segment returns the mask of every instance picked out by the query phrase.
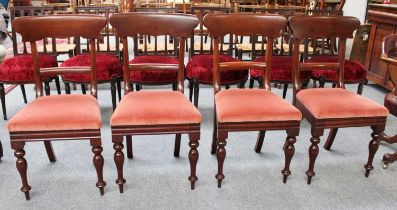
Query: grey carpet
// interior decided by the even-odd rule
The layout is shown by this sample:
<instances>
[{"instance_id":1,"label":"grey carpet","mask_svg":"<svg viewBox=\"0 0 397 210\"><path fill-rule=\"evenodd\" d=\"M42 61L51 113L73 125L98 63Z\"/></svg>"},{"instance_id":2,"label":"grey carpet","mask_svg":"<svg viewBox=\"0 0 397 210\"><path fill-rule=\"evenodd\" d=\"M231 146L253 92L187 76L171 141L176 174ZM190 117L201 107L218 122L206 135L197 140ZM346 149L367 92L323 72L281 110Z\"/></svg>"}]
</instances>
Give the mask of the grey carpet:
<instances>
[{"instance_id":1,"label":"grey carpet","mask_svg":"<svg viewBox=\"0 0 397 210\"><path fill-rule=\"evenodd\" d=\"M307 151L310 144L310 131L307 121L302 122L300 135L297 140L296 151L291 164L292 175L288 179L287 185L282 183L282 176L280 172L284 163L284 156L282 148L286 135L284 131L268 132L263 146L262 153L258 154L253 151L256 139L257 132L232 133L228 139L227 152L224 168L225 178L222 189L218 189L215 175L217 168L216 157L210 154L210 149L212 132L213 94L212 87L206 86L200 89L199 109L203 116L201 140L199 148L200 156L197 168L198 181L194 191L190 190L190 185L187 179L189 171L187 136L183 135L180 159L173 157L174 135L154 136L138 136L133 138L134 160L125 160L124 173L127 181L124 194L120 194L115 183L116 169L113 159L113 150L110 136L109 119L112 113L109 86L100 85L99 98L103 118L102 138L105 158L104 177L107 182L105 196L101 197L96 187L96 174L93 166L91 149L87 141L71 141L53 142L54 149L58 159L56 163L49 163L43 143L28 143L25 147L28 164L28 176L31 187L31 200L27 202L20 191L21 181L15 166L15 158L11 149L5 121L0 120L0 133L5 153L0 165L0 209L188 209L397 209L397 163L384 170L382 166L381 158L385 152L397 151L397 145L387 145L382 143L375 158L374 164L375 168L369 178L365 178L363 166L367 160L371 128L349 128L340 130L331 151L325 151L322 147L326 137L321 138L320 151L315 168L316 174L310 186L307 185L305 172L308 166L308 156ZM8 116L11 117L25 106L19 87L7 95ZM363 94L382 104L385 91L372 85L366 85ZM386 132L392 134L397 133L397 118L389 116ZM30 102L34 99L33 85L26 88ZM349 84L348 88L355 92L357 86ZM290 87L287 100L291 101L291 89ZM280 95L282 91L276 88L272 89ZM73 92L80 94L80 90Z\"/></svg>"}]
</instances>

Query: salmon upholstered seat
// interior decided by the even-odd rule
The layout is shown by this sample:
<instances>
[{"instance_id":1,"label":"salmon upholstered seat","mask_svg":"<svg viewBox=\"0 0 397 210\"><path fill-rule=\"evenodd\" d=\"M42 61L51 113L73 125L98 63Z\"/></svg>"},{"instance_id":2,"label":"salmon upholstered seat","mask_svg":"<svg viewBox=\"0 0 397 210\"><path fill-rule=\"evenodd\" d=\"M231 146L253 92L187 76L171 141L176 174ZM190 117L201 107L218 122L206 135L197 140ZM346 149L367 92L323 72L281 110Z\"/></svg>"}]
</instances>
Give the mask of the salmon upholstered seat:
<instances>
[{"instance_id":1,"label":"salmon upholstered seat","mask_svg":"<svg viewBox=\"0 0 397 210\"><path fill-rule=\"evenodd\" d=\"M131 82L138 83L175 83L177 80L177 72L173 71L131 71L130 74ZM130 64L147 63L173 64L178 64L178 59L173 57L167 56L151 55L149 56L139 56L133 59L129 62Z\"/></svg>"},{"instance_id":2,"label":"salmon upholstered seat","mask_svg":"<svg viewBox=\"0 0 397 210\"><path fill-rule=\"evenodd\" d=\"M220 123L235 122L252 122L285 121L299 121L303 118L301 112L291 104L284 100L279 96L269 91L261 89L231 89L227 90L222 90L215 95L215 99L217 118Z\"/></svg>"},{"instance_id":3,"label":"salmon upholstered seat","mask_svg":"<svg viewBox=\"0 0 397 210\"><path fill-rule=\"evenodd\" d=\"M101 121L100 108L95 97L88 95L80 95L74 94L72 95L56 95L39 97L28 105L14 116L8 123L8 129L10 132L31 131L51 131L58 130L56 131L69 130L81 130L100 129L101 125Z\"/></svg>"},{"instance_id":4,"label":"salmon upholstered seat","mask_svg":"<svg viewBox=\"0 0 397 210\"><path fill-rule=\"evenodd\" d=\"M111 126L136 125L161 125L184 124L197 124L201 122L201 114L195 107L181 92L173 91L160 91L145 91L131 92L124 96L113 114L110 122Z\"/></svg>"},{"instance_id":5,"label":"salmon upholstered seat","mask_svg":"<svg viewBox=\"0 0 397 210\"><path fill-rule=\"evenodd\" d=\"M367 98L357 94L341 88L323 88L319 89L307 89L299 91L296 96L297 102L302 104L316 119L348 118L380 117L386 117L388 114L388 110L383 106Z\"/></svg>"}]
</instances>

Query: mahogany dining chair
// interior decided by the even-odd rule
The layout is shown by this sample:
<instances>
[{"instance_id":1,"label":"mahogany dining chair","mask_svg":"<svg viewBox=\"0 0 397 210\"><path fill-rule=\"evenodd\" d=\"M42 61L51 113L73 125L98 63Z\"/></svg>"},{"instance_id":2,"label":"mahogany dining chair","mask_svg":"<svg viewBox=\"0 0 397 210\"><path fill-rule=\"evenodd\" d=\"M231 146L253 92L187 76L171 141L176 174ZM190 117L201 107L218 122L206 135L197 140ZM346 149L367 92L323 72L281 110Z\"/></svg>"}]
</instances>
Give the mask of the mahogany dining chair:
<instances>
[{"instance_id":1,"label":"mahogany dining chair","mask_svg":"<svg viewBox=\"0 0 397 210\"><path fill-rule=\"evenodd\" d=\"M94 154L93 161L98 177L98 181L96 184L102 196L104 193L104 188L106 184L103 180L103 170L104 160L101 154L103 149L101 145L101 119L100 108L96 98L97 97L96 52L95 42L100 32L104 27L106 23L106 19L100 16L76 15L58 15L56 16L28 17L17 18L13 23L13 28L22 35L22 40L26 42L30 42L33 60L36 95L37 99L28 105L14 116L8 123L8 130L10 135L11 147L15 150L14 154L17 159L16 166L22 179L22 186L21 191L25 193L26 200L30 199L29 191L32 187L28 184L27 175L27 162L24 157L25 155L24 147L26 142L45 141L48 155L51 162L56 161L50 141L59 140L81 139L89 140ZM76 36L90 39L90 66L63 67L43 68L39 67L39 56L36 41L48 37L61 38L76 37ZM43 96L43 90L42 86L41 75L46 74L59 74L61 73L83 73L90 74L91 80L91 95L87 95L67 94L63 95Z\"/></svg>"},{"instance_id":2,"label":"mahogany dining chair","mask_svg":"<svg viewBox=\"0 0 397 210\"><path fill-rule=\"evenodd\" d=\"M314 168L315 161L318 155L319 151L318 145L325 129L330 128L330 133L324 147L326 150L330 150L338 128L371 126L372 132L372 139L369 144L369 155L367 163L364 167L366 169L365 176L368 177L373 167L373 158L379 146L380 138L380 134L384 131L388 111L385 107L365 97L349 91L345 89L344 78L344 73L346 42L347 38L353 38L352 34L360 25L359 20L353 17L338 17L334 16L322 17L295 16L289 19L289 24L292 30L294 39L293 55L294 81L294 86L293 103L302 113L311 125L311 145L309 148L309 167L306 173L307 177L307 184L311 184L311 179L315 175ZM339 39L337 54L338 58L335 62L319 62L301 63L299 60L299 49L298 44L305 39L313 39L326 38L333 37ZM337 75L336 88L323 88L301 89L299 76L302 71L321 69L334 69Z\"/></svg>"},{"instance_id":3,"label":"mahogany dining chair","mask_svg":"<svg viewBox=\"0 0 397 210\"><path fill-rule=\"evenodd\" d=\"M300 111L291 104L284 100L279 96L271 92L270 77L270 72L272 60L272 51L274 40L280 37L280 33L287 25L287 19L281 16L258 14L211 14L204 17L204 24L208 29L211 36L214 40L214 45L213 80L215 97L214 130L211 154L216 153L218 164L218 172L215 177L218 181L218 186L220 189L222 181L225 177L223 173L223 166L226 154L225 147L229 132L248 131L259 131L263 133L270 130L285 130L287 133L284 149L285 159L285 167L281 172L283 175L283 182L286 183L288 177L291 173L289 166L294 153L294 144L299 133L300 122L302 118ZM222 38L228 34L234 34L242 36L247 36L258 35L266 38L266 57L265 62L237 61L225 62L220 62L219 55L219 46ZM262 89L241 89L237 88L231 89L221 90L221 72L252 68L262 69L263 73L263 83L264 85Z\"/></svg>"},{"instance_id":4,"label":"mahogany dining chair","mask_svg":"<svg viewBox=\"0 0 397 210\"><path fill-rule=\"evenodd\" d=\"M123 45L123 65L124 87L125 95L111 117L110 123L115 152L114 159L117 167L118 177L116 182L119 186L120 193L123 193L123 186L126 181L123 176L124 153L122 152L123 148L123 137L126 136L128 157L133 159L132 150L131 135L182 134L188 134L190 150L188 155L191 169L191 173L188 179L191 183L191 189L194 189L195 182L197 181L196 170L196 166L199 155L197 148L199 146L201 115L197 109L184 95L184 47L193 30L198 24L198 19L191 15L159 13L130 13L128 14L115 14L110 18L110 22L116 30L116 35L121 37ZM133 37L136 39L138 35L151 36L169 35L175 37L174 41L179 41L179 46L178 63L176 64L147 62L143 63L129 63L128 41L128 37ZM141 91L131 92L130 71L172 71L177 72L178 83L177 86L177 91L165 90ZM175 145L174 156L179 156L180 142L180 137L178 142L176 138Z\"/></svg>"}]
</instances>

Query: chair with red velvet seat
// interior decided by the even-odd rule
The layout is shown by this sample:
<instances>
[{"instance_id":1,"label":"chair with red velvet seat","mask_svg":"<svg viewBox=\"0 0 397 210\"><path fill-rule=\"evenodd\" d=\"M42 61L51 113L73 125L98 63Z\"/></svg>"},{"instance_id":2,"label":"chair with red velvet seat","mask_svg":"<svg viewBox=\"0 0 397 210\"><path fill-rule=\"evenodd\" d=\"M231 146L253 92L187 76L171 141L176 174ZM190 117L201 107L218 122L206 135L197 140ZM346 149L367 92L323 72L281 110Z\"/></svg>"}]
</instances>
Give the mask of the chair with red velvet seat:
<instances>
[{"instance_id":1,"label":"chair with red velvet seat","mask_svg":"<svg viewBox=\"0 0 397 210\"><path fill-rule=\"evenodd\" d=\"M110 18L110 22L115 29L117 36L121 37L123 44L123 70L125 95L111 117L110 124L112 132L112 140L115 150L114 159L117 167L118 175L116 182L119 186L120 193L123 193L123 186L126 181L123 176L124 153L122 152L123 148L123 137L126 136L128 158L133 158L132 149L131 135L175 134L177 134L177 138L175 144L174 156L178 157L180 149L180 138L181 134L189 134L189 157L191 173L188 179L191 183L191 188L194 189L195 182L197 181L196 170L196 166L198 159L198 151L200 132L201 114L196 108L183 94L184 88L184 47L191 32L198 24L198 19L191 15L151 13L129 13L127 14L115 14ZM138 35L149 36L154 36L169 35L178 39L179 47L179 52L176 64L162 63L147 61L152 63L129 63L128 42L128 37L134 37L136 40ZM131 92L130 79L130 71L162 71L177 72L178 86L178 91L163 90Z\"/></svg>"},{"instance_id":2,"label":"chair with red velvet seat","mask_svg":"<svg viewBox=\"0 0 397 210\"><path fill-rule=\"evenodd\" d=\"M7 120L6 107L5 95L6 95L4 84L16 84L20 85L25 103L27 103L27 100L25 90L25 84L34 84L34 73L32 56L28 53L25 42L23 46L22 53L19 45L18 47L17 34L12 27L13 57L7 58L0 64L0 97L2 105L3 115L4 120ZM45 15L46 14L51 14L53 11L53 7L45 6L22 6L18 7L11 7L10 10L11 18L11 22L15 20L17 14L20 16L31 16L39 14ZM56 67L57 65L56 54L43 53L40 57L40 67L44 68L49 67ZM57 88L58 94L60 94L60 89L59 80L56 75L47 75L43 77L45 85L46 94L49 94L50 89L49 82L55 79L56 84Z\"/></svg>"},{"instance_id":3,"label":"chair with red velvet seat","mask_svg":"<svg viewBox=\"0 0 397 210\"><path fill-rule=\"evenodd\" d=\"M359 127L370 126L372 130L372 139L369 144L369 155L367 163L364 167L366 169L365 176L368 177L370 172L373 168L373 158L379 146L380 136L385 127L388 110L383 106L365 97L349 91L345 89L344 80L344 61L347 38L352 38L352 34L360 25L359 20L353 17L313 17L297 16L290 18L289 23L293 33L294 41L293 59L294 75L294 97L293 101L295 106L300 109L302 113L311 125L311 145L309 148L309 167L306 173L308 177L307 182L309 185L314 174L314 164L319 152L318 145L325 129L331 129L328 139L324 146L325 150L330 150L338 129L348 127ZM302 39L310 39L326 38L327 37L334 37L339 39L338 50L338 58L337 62L323 62L301 63L299 60L299 49L298 45ZM332 69L336 71L337 79L337 88L324 88L300 89L300 71L321 69L324 68Z\"/></svg>"},{"instance_id":4,"label":"chair with red velvet seat","mask_svg":"<svg viewBox=\"0 0 397 210\"><path fill-rule=\"evenodd\" d=\"M392 34L384 37L383 42L381 60L385 62L389 66L383 66L389 69L389 73L391 81L395 87L392 92L387 94L384 99L384 103L385 107L389 110L390 114L397 116L397 73L396 69L397 65L397 34ZM387 168L389 164L397 160L397 152L393 153L388 153L384 154L383 158L384 168ZM394 144L397 143L397 135L391 136L385 135L387 134L382 134L382 140L390 144Z\"/></svg>"},{"instance_id":5,"label":"chair with red velvet seat","mask_svg":"<svg viewBox=\"0 0 397 210\"><path fill-rule=\"evenodd\" d=\"M367 48L361 49L365 46L368 46L368 38L364 38L369 36L371 28L369 25L363 25L357 30L350 55L350 59L345 59L344 80L346 84L358 84L357 94L362 94L364 84L367 82L366 76L367 72L363 64L363 60L357 59L355 53L357 49L365 53ZM314 81L319 81L319 86L323 88L325 83L333 83L333 87L337 86L336 85L337 76L335 71L327 69L319 69L312 71L311 76ZM337 56L327 55L315 55L309 59L308 62L337 62Z\"/></svg>"},{"instance_id":6,"label":"chair with red velvet seat","mask_svg":"<svg viewBox=\"0 0 397 210\"><path fill-rule=\"evenodd\" d=\"M106 23L106 19L99 16L58 15L58 16L26 17L16 19L13 23L13 28L22 35L22 41L30 42L34 65L34 71L37 99L28 105L14 116L8 123L8 130L10 135L11 147L15 150L14 154L17 159L16 165L22 180L22 186L21 191L25 193L26 200L30 199L29 193L31 189L28 183L27 176L27 163L24 157L25 155L24 147L26 142L31 142L44 141L50 161L52 162L56 161L50 141L59 140L65 140L78 139L89 140L94 154L93 161L97 173L98 179L96 185L99 189L102 196L104 193L104 188L106 184L103 180L103 168L104 160L101 154L103 149L101 145L101 117L99 104L96 99L97 95L96 70L96 57L95 42L100 32L104 27ZM47 37L64 38L77 36L90 39L90 66L40 68L39 64L39 55L37 49L37 41ZM91 94L87 95L65 94L66 95L43 96L41 75L48 73L77 73L75 72L90 74L91 80Z\"/></svg>"},{"instance_id":7,"label":"chair with red velvet seat","mask_svg":"<svg viewBox=\"0 0 397 210\"><path fill-rule=\"evenodd\" d=\"M121 87L120 83L122 79L122 68L119 55L119 38L109 33L109 25L108 23L101 33L101 39L105 39L103 44L97 43L98 52L97 55L97 76L98 84L110 83L111 87L112 106L113 110L116 108L116 84L117 84L119 99L121 98ZM89 51L88 40L86 49L82 49L84 46L83 40L78 38L77 40L77 50L76 48L77 55L65 61L61 65L61 67L88 66L90 65L90 55L86 53L81 54L82 51ZM75 11L79 14L95 14L103 16L107 19L113 14L117 12L117 6L89 6L87 7L77 7ZM67 94L70 94L70 83L75 84L80 84L84 95L86 92L86 87L90 82L90 78L88 75L80 74L63 74L62 77L64 81ZM111 39L114 39L114 43L111 43Z\"/></svg>"},{"instance_id":8,"label":"chair with red velvet seat","mask_svg":"<svg viewBox=\"0 0 397 210\"><path fill-rule=\"evenodd\" d=\"M205 38L207 35L206 29L203 24L202 19L206 14L219 13L229 13L232 8L217 6L199 6L191 6L191 13L197 15L201 21L198 29L199 43L196 42L195 37L196 39L195 33L192 33L190 48L190 59L186 67L186 77L189 82L189 98L192 102L194 96L194 103L196 107L198 107L199 89L199 84L209 85L213 85L213 58L212 39L206 43ZM248 78L248 70L238 70L240 71L224 72L221 73L221 84L229 88L230 85L237 85L243 88ZM226 36L227 41L222 40L221 50L219 58L221 62L229 62L238 61L238 59L233 57L233 36L231 33L228 38Z\"/></svg>"},{"instance_id":9,"label":"chair with red velvet seat","mask_svg":"<svg viewBox=\"0 0 397 210\"><path fill-rule=\"evenodd\" d=\"M223 166L226 154L225 147L229 132L248 131L260 131L261 133L272 130L286 130L287 136L284 147L285 161L285 167L281 172L283 175L283 182L286 183L288 177L291 173L289 166L294 153L294 144L299 133L300 122L302 118L302 115L297 108L270 91L270 72L272 60L272 49L274 41L280 36L280 31L285 28L288 22L283 16L269 16L262 14L211 14L204 17L204 23L214 41L214 83L215 99L214 122L214 130L211 154L216 153L218 164L218 172L215 177L218 181L218 187L221 187L221 183L224 178L223 170ZM228 62L221 62L219 58L219 48L220 40L227 34L234 34L242 36L259 35L267 38L266 49L266 62L261 62L236 61ZM220 85L220 72L225 71L233 71L244 68L261 68L263 72L264 89L231 89L221 90ZM256 149L262 147L262 145L256 145Z\"/></svg>"}]
</instances>

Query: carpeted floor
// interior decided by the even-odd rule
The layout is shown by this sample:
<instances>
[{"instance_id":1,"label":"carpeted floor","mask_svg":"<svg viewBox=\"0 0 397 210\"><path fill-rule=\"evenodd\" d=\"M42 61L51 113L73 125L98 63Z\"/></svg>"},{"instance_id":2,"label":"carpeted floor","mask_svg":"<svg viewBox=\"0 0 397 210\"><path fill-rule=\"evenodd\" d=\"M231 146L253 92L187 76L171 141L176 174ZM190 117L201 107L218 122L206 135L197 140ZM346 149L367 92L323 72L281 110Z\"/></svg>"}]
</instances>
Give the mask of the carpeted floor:
<instances>
[{"instance_id":1,"label":"carpeted floor","mask_svg":"<svg viewBox=\"0 0 397 210\"><path fill-rule=\"evenodd\" d=\"M210 149L212 132L213 96L212 87L207 86L200 89L199 109L203 116L202 131L199 149L200 155L197 171L199 180L194 191L190 190L190 185L187 179L189 171L187 136L183 136L180 159L173 156L174 137L170 135L156 136L133 136L134 160L125 159L124 172L127 181L124 194L120 194L115 183L116 169L113 159L113 150L110 136L109 119L112 113L109 87L101 84L99 94L103 122L102 137L105 161L104 174L107 184L105 196L101 197L96 187L96 174L93 166L91 149L87 141L71 141L53 142L54 149L58 159L56 163L49 163L43 143L28 143L25 147L28 164L28 176L31 187L31 200L27 202L20 191L21 181L15 166L15 158L11 149L5 121L0 120L0 133L5 153L0 165L0 209L180 209L397 209L397 163L384 170L381 161L383 153L397 151L397 145L387 145L382 143L375 158L374 164L375 168L369 178L365 178L363 166L367 160L371 128L352 128L340 130L331 151L326 151L322 147L326 137L322 138L319 156L315 168L316 174L310 186L306 184L306 172L308 165L308 156L307 151L310 144L310 129L306 120L302 122L300 135L297 139L295 155L291 164L292 173L287 184L282 184L282 176L280 172L284 163L284 156L282 148L286 135L283 131L268 132L263 146L262 153L258 154L253 151L256 139L257 132L233 133L229 136L224 170L225 178L222 189L218 189L215 175L217 167L216 157L210 154ZM6 96L9 118L24 107L21 91L17 88ZM372 85L366 85L363 94L382 104L386 91ZM397 133L397 118L389 116L386 132L392 134ZM34 99L33 86L27 86L29 101ZM349 85L348 88L355 92L356 86ZM280 96L281 89L273 88ZM287 100L291 101L291 88ZM80 94L80 90L73 92Z\"/></svg>"}]
</instances>

